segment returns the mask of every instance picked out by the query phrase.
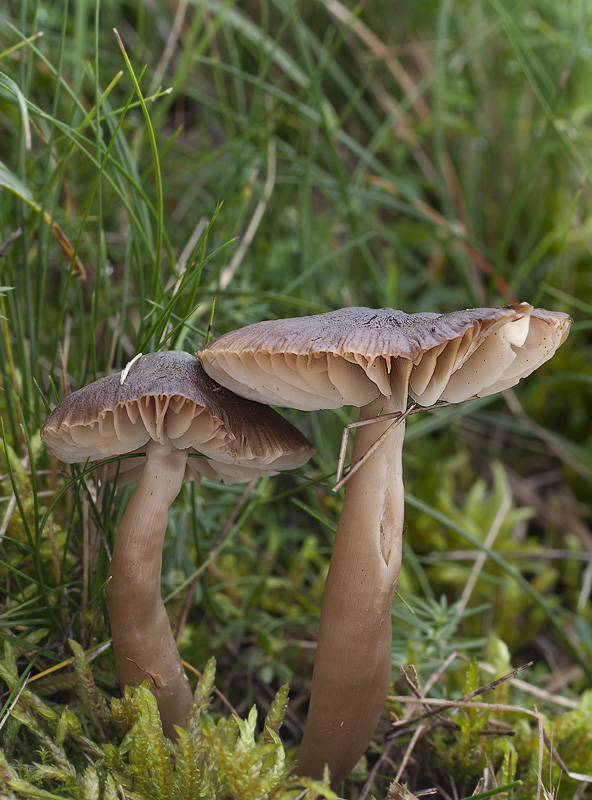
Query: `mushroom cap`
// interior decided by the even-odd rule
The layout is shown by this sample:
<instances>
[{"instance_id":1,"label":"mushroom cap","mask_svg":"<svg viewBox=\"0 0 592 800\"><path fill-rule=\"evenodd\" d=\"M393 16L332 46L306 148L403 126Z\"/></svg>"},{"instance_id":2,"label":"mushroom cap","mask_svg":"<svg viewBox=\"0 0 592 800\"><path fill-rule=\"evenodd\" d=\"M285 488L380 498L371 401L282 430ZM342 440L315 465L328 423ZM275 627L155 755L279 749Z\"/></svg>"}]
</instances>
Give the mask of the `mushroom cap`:
<instances>
[{"instance_id":1,"label":"mushroom cap","mask_svg":"<svg viewBox=\"0 0 592 800\"><path fill-rule=\"evenodd\" d=\"M268 407L238 397L209 378L195 357L183 351L148 353L132 363L129 370L104 377L66 397L53 411L41 429L41 439L51 454L68 463L91 461L131 453L140 456L142 449L150 439L163 443L169 441L176 447L188 451L188 477L207 477L227 483L243 482L259 476L275 474L279 470L296 468L307 462L315 449L298 430ZM131 483L139 477L144 462L135 458L123 460L119 467L120 483Z\"/></svg>"},{"instance_id":2,"label":"mushroom cap","mask_svg":"<svg viewBox=\"0 0 592 800\"><path fill-rule=\"evenodd\" d=\"M512 386L551 357L568 335L571 319L567 314L536 309L527 303L517 303L499 308L478 308L445 314L429 313L409 314L388 308L380 309L353 307L313 316L259 322L225 334L202 347L196 354L209 375L236 393L253 400L307 410L354 405L362 407L381 395L392 397L398 409L404 410L409 395L420 405L429 406L439 401L458 402L476 396L484 396Z\"/></svg>"}]
</instances>

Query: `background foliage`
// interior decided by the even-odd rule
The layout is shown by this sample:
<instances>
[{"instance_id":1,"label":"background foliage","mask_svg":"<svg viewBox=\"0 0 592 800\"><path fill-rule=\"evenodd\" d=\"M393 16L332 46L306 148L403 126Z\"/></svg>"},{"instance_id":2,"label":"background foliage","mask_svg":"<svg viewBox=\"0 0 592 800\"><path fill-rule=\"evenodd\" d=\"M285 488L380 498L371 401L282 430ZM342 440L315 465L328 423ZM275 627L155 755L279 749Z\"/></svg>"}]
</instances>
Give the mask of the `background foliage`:
<instances>
[{"instance_id":1,"label":"background foliage","mask_svg":"<svg viewBox=\"0 0 592 800\"><path fill-rule=\"evenodd\" d=\"M406 444L406 560L398 591L417 616L396 600L393 660L396 695L409 691L396 668L412 662L421 687L433 676L432 697L458 696L489 680L450 654L472 655L501 673L532 659L536 664L526 675L567 768L580 774L592 760L589 687L592 675L590 488L592 471L590 382L591 291L590 94L592 78L591 3L372 0L350 12L339 0L246 2L83 0L5 0L0 21L0 348L2 436L0 498L1 637L14 648L14 667L21 676L38 674L70 657L67 639L73 636L91 654L94 679L108 698L116 692L101 591L113 537L128 494L97 486L92 470L67 470L46 455L37 434L50 406L68 392L150 350L171 346L193 351L205 340L214 302L213 335L260 319L320 312L349 304L438 311L523 300L573 314L572 335L553 361L512 392L410 420ZM347 411L287 415L317 443L318 454L300 474L262 480L254 487L186 486L170 517L162 586L185 660L200 669L216 655L218 688L242 718L256 701L264 714L280 685L289 680L292 698L281 733L289 750L299 741L304 719L320 600L342 496L331 493L342 427L353 418ZM442 797L469 795L489 762L500 786L517 776L527 783L516 797L534 797L537 733L530 717L455 711L453 729L437 720L419 742L402 776L414 790L436 785ZM386 717L374 749L341 793L385 795L411 736L391 738ZM8 721L11 761L37 758L30 728ZM587 784L564 777L545 761L546 790L566 798L582 796ZM64 665L64 685L53 684L51 703L81 705ZM503 702L533 709L533 696L516 683L505 685ZM387 710L402 717L407 707L393 701ZM225 706L214 700L210 712L219 716ZM102 729L87 722L91 739ZM62 791L48 778L47 792Z\"/></svg>"}]
</instances>

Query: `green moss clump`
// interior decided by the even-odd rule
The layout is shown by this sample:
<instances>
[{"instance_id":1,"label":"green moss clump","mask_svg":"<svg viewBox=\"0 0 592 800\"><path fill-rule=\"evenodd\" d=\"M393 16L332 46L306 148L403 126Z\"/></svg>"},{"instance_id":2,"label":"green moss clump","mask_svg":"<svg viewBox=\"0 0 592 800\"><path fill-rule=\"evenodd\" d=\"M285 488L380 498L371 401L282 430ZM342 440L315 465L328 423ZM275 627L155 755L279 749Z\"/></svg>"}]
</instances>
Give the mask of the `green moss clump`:
<instances>
[{"instance_id":1,"label":"green moss clump","mask_svg":"<svg viewBox=\"0 0 592 800\"><path fill-rule=\"evenodd\" d=\"M5 723L0 732L0 791L6 800L29 798L84 800L114 800L123 794L131 800L223 800L229 798L286 800L304 789L309 789L308 798L336 799L327 782L291 776L291 765L279 736L288 701L287 686L280 689L270 707L261 734L256 731L257 712L254 706L244 720L234 714L217 718L209 709L214 689L215 661L210 658L195 690L193 705L185 727L178 729L178 739L174 743L164 736L155 699L146 683L138 687L125 687L122 697L107 704L96 685L82 648L71 640L75 677L75 710L68 707L59 710L22 685L12 646L6 643L4 659L0 663L0 676L7 685L11 698L5 708Z\"/></svg>"}]
</instances>

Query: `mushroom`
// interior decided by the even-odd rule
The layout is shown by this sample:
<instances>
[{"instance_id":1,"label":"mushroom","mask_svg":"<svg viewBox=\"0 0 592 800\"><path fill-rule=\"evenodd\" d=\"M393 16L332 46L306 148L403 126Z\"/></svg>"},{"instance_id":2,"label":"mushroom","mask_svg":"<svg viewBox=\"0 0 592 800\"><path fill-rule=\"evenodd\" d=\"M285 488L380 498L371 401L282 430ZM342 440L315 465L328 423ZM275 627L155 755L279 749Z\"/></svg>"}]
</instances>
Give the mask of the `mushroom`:
<instances>
[{"instance_id":1,"label":"mushroom","mask_svg":"<svg viewBox=\"0 0 592 800\"><path fill-rule=\"evenodd\" d=\"M179 351L145 354L121 372L98 380L66 397L52 412L41 431L41 438L50 453L69 463L92 461L134 452L139 457L122 461L122 484L139 481L129 501L118 529L112 556L106 595L110 617L117 676L121 684L138 685L148 678L157 702L166 736L176 738L174 726L184 724L193 699L160 593L162 554L169 509L187 477L198 482L204 476L231 484L301 466L315 450L292 425L268 408L236 396L207 377L195 356Z\"/></svg>"},{"instance_id":2,"label":"mushroom","mask_svg":"<svg viewBox=\"0 0 592 800\"><path fill-rule=\"evenodd\" d=\"M484 396L511 386L549 359L568 335L571 319L565 314L548 312L523 303L497 308L481 308L442 315L434 313L407 314L390 309L348 308L316 316L256 323L213 340L197 353L206 371L220 383L249 399L307 410L354 405L361 407L359 421L378 421L357 428L351 463L368 456L361 469L351 472L338 525L323 598L308 717L298 757L298 773L319 778L328 764L334 789L362 756L375 730L390 686L392 629L391 608L402 557L403 509L402 447L408 394L421 406L429 407L440 401L455 403L476 396ZM388 431L388 442L368 450ZM392 414L401 415L399 425L392 425Z\"/></svg>"}]
</instances>

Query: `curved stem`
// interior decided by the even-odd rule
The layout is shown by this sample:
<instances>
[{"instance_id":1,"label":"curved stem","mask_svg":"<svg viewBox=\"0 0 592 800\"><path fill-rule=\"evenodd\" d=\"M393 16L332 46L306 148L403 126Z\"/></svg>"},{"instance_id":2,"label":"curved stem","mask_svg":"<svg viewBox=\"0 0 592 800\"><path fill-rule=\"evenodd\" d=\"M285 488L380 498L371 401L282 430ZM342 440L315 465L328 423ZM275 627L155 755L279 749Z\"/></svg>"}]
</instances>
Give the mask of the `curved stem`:
<instances>
[{"instance_id":1,"label":"curved stem","mask_svg":"<svg viewBox=\"0 0 592 800\"><path fill-rule=\"evenodd\" d=\"M151 440L146 447L147 460L137 486L128 504L117 533L109 574L111 578L106 590L118 679L122 685L138 685L148 678L159 707L164 733L170 738L177 738L173 725L184 725L192 700L192 693L183 668L161 595L162 553L170 506L179 493L184 477L187 453L169 444L162 445Z\"/></svg>"},{"instance_id":2,"label":"curved stem","mask_svg":"<svg viewBox=\"0 0 592 800\"><path fill-rule=\"evenodd\" d=\"M402 473L402 451L405 425L403 420L349 481L338 526L323 598L308 717L298 757L298 774L321 778L325 764L329 766L332 786L336 788L365 751L378 723L390 686L392 633L391 607L401 563L404 496ZM393 421L362 426L356 430L352 462L357 461ZM368 419L380 413L399 411L387 398L381 397L361 410L360 419Z\"/></svg>"}]
</instances>

